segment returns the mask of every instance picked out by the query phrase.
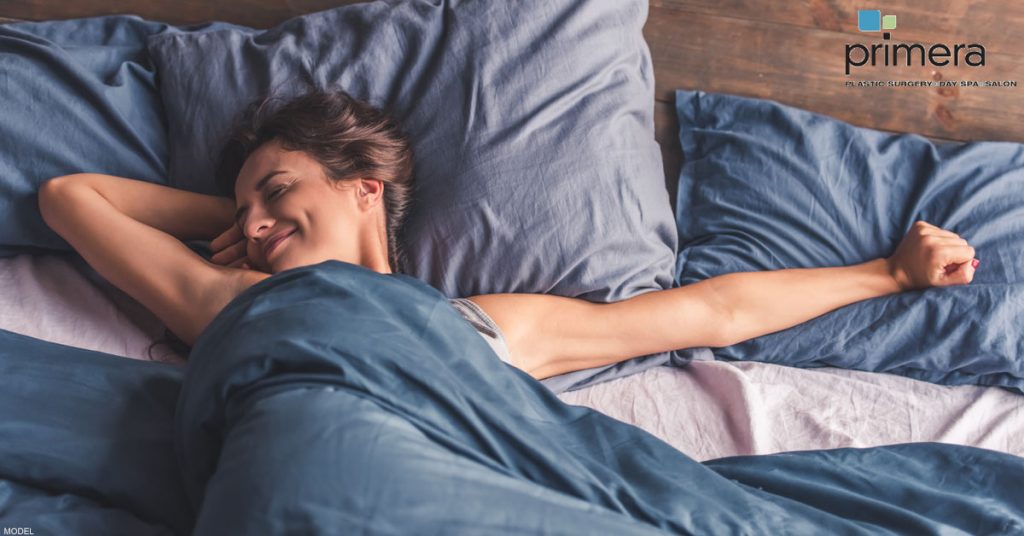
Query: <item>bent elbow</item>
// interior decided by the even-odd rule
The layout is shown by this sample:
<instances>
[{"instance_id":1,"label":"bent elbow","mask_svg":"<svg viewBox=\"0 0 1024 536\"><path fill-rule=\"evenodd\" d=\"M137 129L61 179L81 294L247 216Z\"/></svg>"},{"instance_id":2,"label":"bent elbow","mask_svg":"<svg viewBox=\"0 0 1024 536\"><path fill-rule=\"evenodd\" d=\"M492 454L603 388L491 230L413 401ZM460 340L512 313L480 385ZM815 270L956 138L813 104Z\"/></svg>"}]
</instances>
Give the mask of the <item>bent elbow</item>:
<instances>
[{"instance_id":1,"label":"bent elbow","mask_svg":"<svg viewBox=\"0 0 1024 536\"><path fill-rule=\"evenodd\" d=\"M77 192L84 188L88 188L88 184L80 180L76 180L74 175L56 176L39 186L37 203L43 220L53 230L61 234L61 224L74 210L72 203Z\"/></svg>"},{"instance_id":2,"label":"bent elbow","mask_svg":"<svg viewBox=\"0 0 1024 536\"><path fill-rule=\"evenodd\" d=\"M59 204L60 192L65 188L66 178L61 176L50 179L39 186L37 196L37 204L43 219L48 225L53 226L54 217L59 213L55 210Z\"/></svg>"}]
</instances>

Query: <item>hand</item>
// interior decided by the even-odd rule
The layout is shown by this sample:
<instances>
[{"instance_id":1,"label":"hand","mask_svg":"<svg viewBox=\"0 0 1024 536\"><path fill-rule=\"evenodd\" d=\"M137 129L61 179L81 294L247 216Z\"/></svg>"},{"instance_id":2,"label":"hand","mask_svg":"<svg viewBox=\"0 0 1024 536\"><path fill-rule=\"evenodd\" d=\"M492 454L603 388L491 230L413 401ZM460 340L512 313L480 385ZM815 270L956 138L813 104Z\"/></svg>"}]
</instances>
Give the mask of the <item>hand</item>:
<instances>
[{"instance_id":1,"label":"hand","mask_svg":"<svg viewBox=\"0 0 1024 536\"><path fill-rule=\"evenodd\" d=\"M887 258L891 274L903 291L920 289L935 286L947 286L969 284L973 279L978 260L974 259L975 249L956 234L923 221L917 221L903 238L893 255Z\"/></svg>"},{"instance_id":2,"label":"hand","mask_svg":"<svg viewBox=\"0 0 1024 536\"><path fill-rule=\"evenodd\" d=\"M210 244L212 255L210 261L215 264L232 267L237 267L245 269L252 269L252 263L249 261L247 253L247 241L237 224L233 223L228 229L214 239Z\"/></svg>"}]
</instances>

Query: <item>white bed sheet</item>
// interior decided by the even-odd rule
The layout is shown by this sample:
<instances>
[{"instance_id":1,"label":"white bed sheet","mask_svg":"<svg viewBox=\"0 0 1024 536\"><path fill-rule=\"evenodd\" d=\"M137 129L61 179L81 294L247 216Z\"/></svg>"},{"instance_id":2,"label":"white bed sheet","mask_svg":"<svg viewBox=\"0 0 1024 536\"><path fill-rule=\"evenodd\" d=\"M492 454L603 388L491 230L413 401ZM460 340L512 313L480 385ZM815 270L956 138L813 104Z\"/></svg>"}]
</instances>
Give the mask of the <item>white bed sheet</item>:
<instances>
[{"instance_id":1,"label":"white bed sheet","mask_svg":"<svg viewBox=\"0 0 1024 536\"><path fill-rule=\"evenodd\" d=\"M661 367L559 396L564 402L587 406L652 433L699 461L728 456L843 447L864 447L907 442L932 441L971 445L1024 456L1024 396L1003 389L972 386L942 386L892 375L829 368L803 369L760 363L695 362L684 368ZM147 351L152 341L163 336L163 325L141 305L99 277L75 255L26 255L0 260L0 328L56 342L139 359L148 359ZM159 345L152 353L155 359L182 364L183 359Z\"/></svg>"},{"instance_id":2,"label":"white bed sheet","mask_svg":"<svg viewBox=\"0 0 1024 536\"><path fill-rule=\"evenodd\" d=\"M804 369L754 362L694 362L684 368L661 367L559 396L565 402L594 408L617 419L634 424L659 437L699 461L729 456L844 447L866 447L909 442L932 441L976 446L1024 456L1024 396L998 387L943 386L894 375L832 368Z\"/></svg>"}]
</instances>

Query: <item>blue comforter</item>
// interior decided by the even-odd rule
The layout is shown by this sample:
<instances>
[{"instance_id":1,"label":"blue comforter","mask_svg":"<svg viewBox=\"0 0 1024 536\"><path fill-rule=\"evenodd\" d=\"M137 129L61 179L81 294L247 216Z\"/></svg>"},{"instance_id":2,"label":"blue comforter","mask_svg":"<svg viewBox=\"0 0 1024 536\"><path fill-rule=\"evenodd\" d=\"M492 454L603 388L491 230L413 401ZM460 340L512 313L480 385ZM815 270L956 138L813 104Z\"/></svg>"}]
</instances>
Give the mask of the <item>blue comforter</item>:
<instances>
[{"instance_id":1,"label":"blue comforter","mask_svg":"<svg viewBox=\"0 0 1024 536\"><path fill-rule=\"evenodd\" d=\"M279 273L242 293L213 321L193 348L187 373L166 364L136 362L0 331L0 526L33 528L34 534L149 533L246 534L277 533L597 534L714 533L718 534L1009 533L1024 531L1024 459L976 448L936 444L917 444L730 458L699 464L648 433L586 408L567 405L529 376L504 364L436 289L405 275L382 275L349 263L331 261Z\"/></svg>"}]
</instances>

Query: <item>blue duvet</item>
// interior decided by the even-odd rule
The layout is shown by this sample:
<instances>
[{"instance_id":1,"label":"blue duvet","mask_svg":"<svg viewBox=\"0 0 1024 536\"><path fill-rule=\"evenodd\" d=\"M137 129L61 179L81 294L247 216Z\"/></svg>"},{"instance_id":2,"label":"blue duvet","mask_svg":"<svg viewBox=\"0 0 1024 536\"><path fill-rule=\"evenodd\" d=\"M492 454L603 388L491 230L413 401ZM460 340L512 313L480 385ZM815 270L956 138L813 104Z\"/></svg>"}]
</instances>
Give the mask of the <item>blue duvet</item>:
<instances>
[{"instance_id":1,"label":"blue duvet","mask_svg":"<svg viewBox=\"0 0 1024 536\"><path fill-rule=\"evenodd\" d=\"M132 361L0 331L0 526L34 527L34 534L262 534L266 533L325 534L651 534L666 533L737 534L1012 533L1024 531L1024 459L976 448L936 444L917 444L730 458L699 464L648 433L588 409L565 404L538 382L502 362L436 289L405 275L382 275L349 263L331 261L279 273L242 293L213 321L193 348L187 373L168 365Z\"/></svg>"}]
</instances>

